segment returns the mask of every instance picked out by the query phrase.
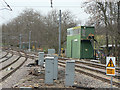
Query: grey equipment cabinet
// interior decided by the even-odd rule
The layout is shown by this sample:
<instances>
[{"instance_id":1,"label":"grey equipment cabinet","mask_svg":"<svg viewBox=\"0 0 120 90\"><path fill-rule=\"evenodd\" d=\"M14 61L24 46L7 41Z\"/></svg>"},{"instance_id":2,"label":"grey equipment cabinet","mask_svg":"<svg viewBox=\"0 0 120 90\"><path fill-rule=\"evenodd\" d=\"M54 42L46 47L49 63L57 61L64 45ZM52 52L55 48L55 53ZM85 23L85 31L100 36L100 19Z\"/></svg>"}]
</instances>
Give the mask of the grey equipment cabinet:
<instances>
[{"instance_id":1,"label":"grey equipment cabinet","mask_svg":"<svg viewBox=\"0 0 120 90\"><path fill-rule=\"evenodd\" d=\"M54 54L54 74L53 79L56 80L57 80L58 76L58 56L55 56Z\"/></svg>"},{"instance_id":2,"label":"grey equipment cabinet","mask_svg":"<svg viewBox=\"0 0 120 90\"><path fill-rule=\"evenodd\" d=\"M67 61L66 62L65 76L65 86L73 86L74 85L74 81L75 71L75 60L69 60Z\"/></svg>"},{"instance_id":3,"label":"grey equipment cabinet","mask_svg":"<svg viewBox=\"0 0 120 90\"><path fill-rule=\"evenodd\" d=\"M55 49L48 49L48 54L55 54Z\"/></svg>"},{"instance_id":4,"label":"grey equipment cabinet","mask_svg":"<svg viewBox=\"0 0 120 90\"><path fill-rule=\"evenodd\" d=\"M44 58L44 52L39 52L38 55L39 55L38 58L38 65L43 66Z\"/></svg>"},{"instance_id":5,"label":"grey equipment cabinet","mask_svg":"<svg viewBox=\"0 0 120 90\"><path fill-rule=\"evenodd\" d=\"M54 67L54 57L46 57L45 60L45 84L53 84L53 80L54 70L53 71Z\"/></svg>"}]
</instances>

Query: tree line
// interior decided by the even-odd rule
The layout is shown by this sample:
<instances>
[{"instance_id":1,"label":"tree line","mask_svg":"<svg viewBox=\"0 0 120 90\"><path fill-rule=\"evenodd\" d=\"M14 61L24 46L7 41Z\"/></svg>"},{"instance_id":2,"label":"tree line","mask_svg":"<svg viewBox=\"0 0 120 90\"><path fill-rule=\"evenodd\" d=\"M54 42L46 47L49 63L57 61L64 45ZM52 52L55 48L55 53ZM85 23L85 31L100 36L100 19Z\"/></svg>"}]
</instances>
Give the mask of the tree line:
<instances>
[{"instance_id":1,"label":"tree line","mask_svg":"<svg viewBox=\"0 0 120 90\"><path fill-rule=\"evenodd\" d=\"M2 39L4 44L6 44L14 46L18 46L19 44L19 36L21 33L22 40L20 41L25 42L29 42L29 31L31 31L31 42L35 43L36 47L39 48L56 48L54 49L58 50L58 44L59 26L59 12L58 10L54 10L50 11L47 15L43 15L38 11L36 11L32 9L25 9L21 14L12 20L7 23L2 25ZM62 11L61 18L62 20L61 25L61 43L63 48L66 41L66 36L67 36L66 32L67 28L70 28L76 26L78 24L76 20L75 19L74 15L69 11Z\"/></svg>"},{"instance_id":2,"label":"tree line","mask_svg":"<svg viewBox=\"0 0 120 90\"><path fill-rule=\"evenodd\" d=\"M119 51L120 53L120 47L119 49L120 41L120 34L117 32L119 32L118 23L118 4L117 0L113 1L115 2L110 1L108 2L104 0L100 2L97 1L99 0L93 0L89 2L85 2L83 5L83 9L84 8L86 13L90 14L90 18L88 22L85 24L90 25L94 25L96 29L95 28L96 36L99 36L98 42L100 46L102 45L106 45L106 51L105 49L106 53L105 51L106 56L107 56L111 55L116 57L120 56ZM110 44L112 44L112 49L111 52L108 46Z\"/></svg>"},{"instance_id":3,"label":"tree line","mask_svg":"<svg viewBox=\"0 0 120 90\"><path fill-rule=\"evenodd\" d=\"M37 46L39 47L56 48L54 49L58 50L58 39L59 31L58 33L59 23L59 12L58 10L54 10L50 11L47 15L43 15L38 11L36 11L32 9L25 9L20 15L9 22L7 24L3 24L2 26L3 38L3 42L8 43L15 45L19 43L16 42L19 42L19 35L21 32L22 36L22 41L24 42L28 42L29 32L30 30L32 33L31 41L35 41L37 42ZM103 0L103 2L98 2L98 0L91 0L88 2L84 2L82 8L84 8L85 12L89 14L90 14L89 20L86 22L85 26L91 26L91 25L95 26L95 35L99 44L99 46L104 45L106 45L106 49L105 52L106 56L112 55L116 57L120 56L119 54L120 50L119 48L120 42L120 34L117 32L119 31L118 26L118 9L117 0L113 2L108 2ZM62 11L62 25L61 23L62 29L62 35L61 39L62 47L65 45L66 41L66 29L69 28L73 27L81 23L79 22L81 21L76 21L74 15L69 11ZM108 45L111 44L112 44L112 49L113 50L109 51ZM18 38L16 41L14 36L15 36Z\"/></svg>"}]
</instances>

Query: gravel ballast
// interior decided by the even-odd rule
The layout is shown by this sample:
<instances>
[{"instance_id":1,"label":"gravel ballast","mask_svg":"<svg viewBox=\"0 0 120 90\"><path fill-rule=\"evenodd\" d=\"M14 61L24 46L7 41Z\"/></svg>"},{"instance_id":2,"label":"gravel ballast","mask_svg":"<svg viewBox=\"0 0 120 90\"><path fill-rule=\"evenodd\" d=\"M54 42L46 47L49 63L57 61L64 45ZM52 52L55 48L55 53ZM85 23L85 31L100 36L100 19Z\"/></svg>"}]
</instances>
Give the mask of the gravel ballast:
<instances>
[{"instance_id":1,"label":"gravel ballast","mask_svg":"<svg viewBox=\"0 0 120 90\"><path fill-rule=\"evenodd\" d=\"M13 88L11 87L15 84L21 79L27 75L28 75L28 72L27 71L29 68L25 66L29 64L29 63L33 63L35 61L31 59L27 59L27 61L21 66L23 67L18 68L20 69L15 72L9 77L4 81L0 84L2 84L2 88Z\"/></svg>"},{"instance_id":2,"label":"gravel ballast","mask_svg":"<svg viewBox=\"0 0 120 90\"><path fill-rule=\"evenodd\" d=\"M63 67L59 67L58 74L58 80L55 80L53 85L46 85L44 82L44 70L41 71L41 74L37 75L30 75L32 74L27 75L23 78L16 84L13 86L17 88L22 87L30 87L35 88L33 87L42 88L65 88L64 84L65 78L65 69ZM89 76L85 75L81 73L76 72L75 75L75 80L74 84L77 86L83 87L96 88L110 88L111 86L111 85L107 83L102 81ZM114 86L113 86L113 88L118 88ZM36 68L38 67L34 67L32 68Z\"/></svg>"},{"instance_id":3,"label":"gravel ballast","mask_svg":"<svg viewBox=\"0 0 120 90\"><path fill-rule=\"evenodd\" d=\"M58 69L58 79L56 80L54 80L54 84L52 85L48 85L44 83L45 77L44 79L45 75L45 70L46 69L42 68L42 71L39 66L31 66L27 67L28 65L28 64L36 62L34 61L36 60L28 59L27 60L19 69L4 81L0 84L0 89L3 88L15 88L26 87L30 87L35 88L33 87L42 88L66 88L64 82L65 84L65 68L59 66ZM82 87L100 88L109 88L112 86L109 83L105 82L102 81L89 76L81 73L75 72L75 78L74 85ZM113 88L116 88L118 87L115 87L113 84ZM37 72L40 71L39 73Z\"/></svg>"}]
</instances>

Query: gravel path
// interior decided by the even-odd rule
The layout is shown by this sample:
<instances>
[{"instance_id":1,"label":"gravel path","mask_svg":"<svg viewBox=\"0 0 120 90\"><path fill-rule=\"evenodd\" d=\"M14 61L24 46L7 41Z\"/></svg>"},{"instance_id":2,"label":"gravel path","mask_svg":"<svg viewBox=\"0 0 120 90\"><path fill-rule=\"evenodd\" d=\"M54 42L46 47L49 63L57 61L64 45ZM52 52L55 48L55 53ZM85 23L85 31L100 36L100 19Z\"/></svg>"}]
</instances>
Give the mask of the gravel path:
<instances>
[{"instance_id":1,"label":"gravel path","mask_svg":"<svg viewBox=\"0 0 120 90\"><path fill-rule=\"evenodd\" d=\"M28 65L30 63L34 62L34 60L30 59L28 59L23 65L23 66L18 69L20 70L18 70L9 77L3 82L2 82L0 86L2 86L2 88L10 88L15 84L21 79L29 73L27 71L29 68L25 66Z\"/></svg>"}]
</instances>

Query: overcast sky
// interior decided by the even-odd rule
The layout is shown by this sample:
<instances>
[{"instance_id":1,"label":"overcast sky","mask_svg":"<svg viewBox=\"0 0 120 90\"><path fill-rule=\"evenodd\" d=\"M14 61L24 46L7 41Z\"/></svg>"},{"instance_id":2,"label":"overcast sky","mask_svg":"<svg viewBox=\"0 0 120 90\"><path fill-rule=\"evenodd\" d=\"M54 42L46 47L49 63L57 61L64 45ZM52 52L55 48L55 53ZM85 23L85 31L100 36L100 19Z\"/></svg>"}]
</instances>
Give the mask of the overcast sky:
<instances>
[{"instance_id":1,"label":"overcast sky","mask_svg":"<svg viewBox=\"0 0 120 90\"><path fill-rule=\"evenodd\" d=\"M42 14L46 14L53 9L61 10L60 9L62 10L60 11L69 10L73 13L72 14L76 16L76 19L80 19L82 22L82 24L86 23L84 22L88 20L89 15L88 15L85 13L83 8L81 8L81 6L83 2L83 0L56 0L52 0L53 2L53 8L50 7L50 0L0 0L0 22L1 20L0 24L5 23L6 23L11 20L15 17L17 17L24 9L28 8L32 8L36 10L41 12ZM11 7L13 11L9 11L9 10L3 8L7 8L5 2L3 1L6 1ZM84 0L85 1L90 1L88 0Z\"/></svg>"}]
</instances>

